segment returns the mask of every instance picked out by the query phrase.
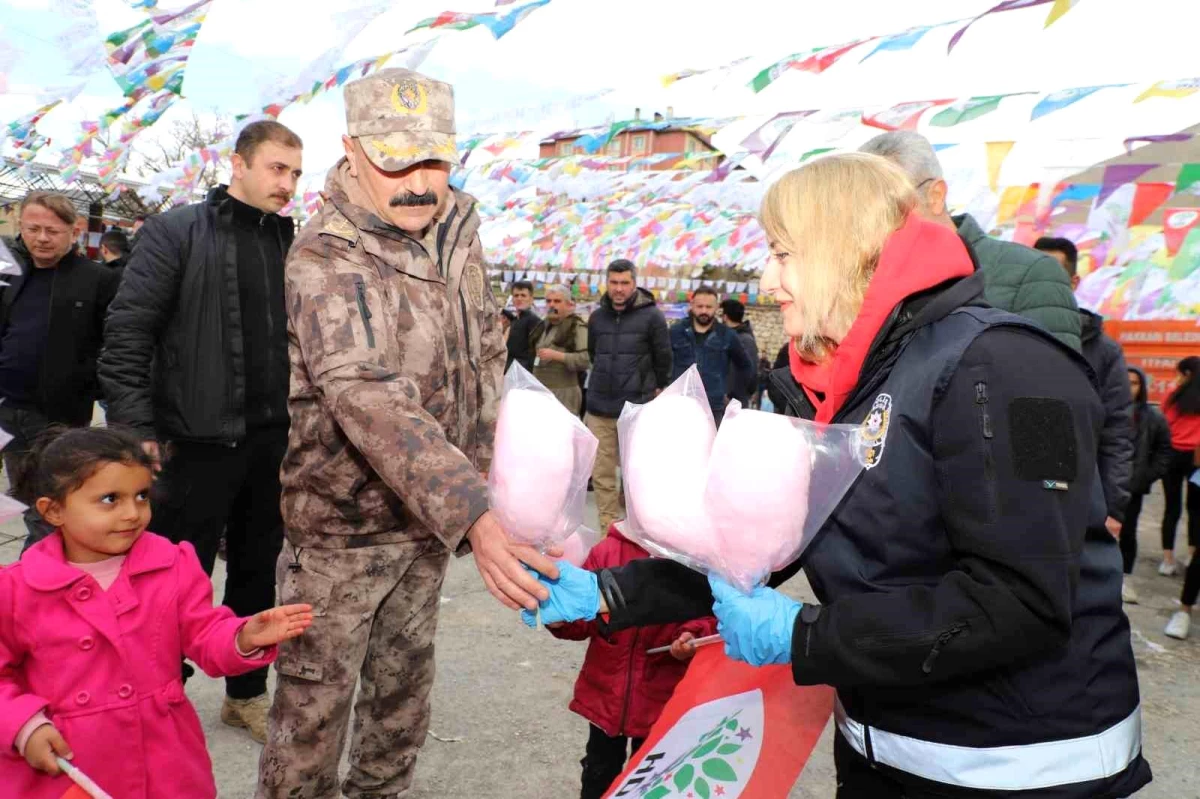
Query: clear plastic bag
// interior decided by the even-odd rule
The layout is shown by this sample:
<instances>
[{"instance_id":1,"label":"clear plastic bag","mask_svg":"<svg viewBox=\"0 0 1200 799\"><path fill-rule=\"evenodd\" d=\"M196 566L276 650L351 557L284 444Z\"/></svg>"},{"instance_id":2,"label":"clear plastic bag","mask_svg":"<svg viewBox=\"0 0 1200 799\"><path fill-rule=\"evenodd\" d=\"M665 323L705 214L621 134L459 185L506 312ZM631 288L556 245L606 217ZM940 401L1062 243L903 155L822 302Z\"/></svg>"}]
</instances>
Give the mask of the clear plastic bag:
<instances>
[{"instance_id":1,"label":"clear plastic bag","mask_svg":"<svg viewBox=\"0 0 1200 799\"><path fill-rule=\"evenodd\" d=\"M590 551L601 539L600 534L586 525L582 525L560 545L563 551L562 558L577 567L581 567Z\"/></svg>"},{"instance_id":2,"label":"clear plastic bag","mask_svg":"<svg viewBox=\"0 0 1200 799\"><path fill-rule=\"evenodd\" d=\"M625 532L651 553L676 560L703 572L719 563L719 547L703 501L709 459L716 433L716 427L699 372L693 365L658 397L644 405L626 404L617 423L626 508Z\"/></svg>"},{"instance_id":3,"label":"clear plastic bag","mask_svg":"<svg viewBox=\"0 0 1200 799\"><path fill-rule=\"evenodd\" d=\"M772 573L795 561L821 528L865 467L866 446L859 426L820 424L729 404L718 433L697 369L693 366L659 397L645 405L626 404L618 423L627 510L626 533L651 553L677 561L699 571L715 573L747 593Z\"/></svg>"},{"instance_id":4,"label":"clear plastic bag","mask_svg":"<svg viewBox=\"0 0 1200 799\"><path fill-rule=\"evenodd\" d=\"M560 545L580 528L583 521L587 488L599 442L578 417L565 408L558 399L518 363L514 363L506 375L497 423L493 459L488 481L490 507L511 538L543 549Z\"/></svg>"},{"instance_id":5,"label":"clear plastic bag","mask_svg":"<svg viewBox=\"0 0 1200 799\"><path fill-rule=\"evenodd\" d=\"M795 561L820 530L864 468L864 444L859 426L822 424L744 408L736 400L728 406L711 453L704 500L718 542L719 556L713 570L742 591L750 591L770 574Z\"/></svg>"}]
</instances>

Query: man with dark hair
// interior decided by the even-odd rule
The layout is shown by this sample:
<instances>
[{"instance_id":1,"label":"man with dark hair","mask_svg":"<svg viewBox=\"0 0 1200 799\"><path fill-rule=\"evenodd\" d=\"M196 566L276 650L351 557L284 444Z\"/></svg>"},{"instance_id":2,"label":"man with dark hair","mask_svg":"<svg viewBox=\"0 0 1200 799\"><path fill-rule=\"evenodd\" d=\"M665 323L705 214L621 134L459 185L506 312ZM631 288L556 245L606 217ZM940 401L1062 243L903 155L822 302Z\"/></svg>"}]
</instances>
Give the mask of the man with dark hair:
<instances>
[{"instance_id":1,"label":"man with dark hair","mask_svg":"<svg viewBox=\"0 0 1200 799\"><path fill-rule=\"evenodd\" d=\"M115 228L106 232L101 236L99 250L104 264L120 273L127 264L130 248L129 239L123 231Z\"/></svg>"},{"instance_id":2,"label":"man with dark hair","mask_svg":"<svg viewBox=\"0 0 1200 799\"><path fill-rule=\"evenodd\" d=\"M535 354L534 349L535 339L542 326L542 319L532 310L534 286L531 282L522 280L514 282L511 293L515 314L512 318L507 344L507 358L505 366L506 372L514 361L518 362L528 371L532 372L534 368Z\"/></svg>"},{"instance_id":3,"label":"man with dark hair","mask_svg":"<svg viewBox=\"0 0 1200 799\"><path fill-rule=\"evenodd\" d=\"M4 467L11 477L33 440L52 424L89 425L99 389L96 377L96 361L102 344L105 314L117 287L117 275L84 257L73 246L77 211L67 196L38 191L28 194L19 206L18 235L10 249L21 274L3 276L8 284L0 288L0 427L14 438L3 450ZM26 548L53 531L32 507L24 514L28 533Z\"/></svg>"},{"instance_id":4,"label":"man with dark hair","mask_svg":"<svg viewBox=\"0 0 1200 799\"><path fill-rule=\"evenodd\" d=\"M695 363L699 370L716 423L720 425L731 386L744 387L754 373L756 361L752 361L732 328L717 322L718 293L710 286L701 286L693 292L689 315L672 326L670 333L673 366L672 380L676 379ZM734 374L734 383L727 382L731 369Z\"/></svg>"},{"instance_id":5,"label":"man with dark hair","mask_svg":"<svg viewBox=\"0 0 1200 799\"><path fill-rule=\"evenodd\" d=\"M1129 487L1132 478L1134 451L1133 404L1129 386L1128 370L1120 345L1103 332L1103 317L1080 307L1082 353L1095 373L1105 411L1105 420L1099 443L1097 458L1108 511L1107 528L1114 537L1119 536L1130 497ZM1035 242L1034 249L1047 253L1058 261L1066 272L1073 290L1077 288L1080 281L1077 271L1078 249L1069 239L1044 237Z\"/></svg>"},{"instance_id":6,"label":"man with dark hair","mask_svg":"<svg viewBox=\"0 0 1200 799\"><path fill-rule=\"evenodd\" d=\"M759 361L759 351L752 324L746 318L746 308L742 302L733 298L729 298L720 303L725 325L735 332L752 364L757 365ZM727 390L730 397L739 400L743 406L749 406L758 392L758 374L753 370L747 379L740 381L737 367L731 363L727 379Z\"/></svg>"},{"instance_id":7,"label":"man with dark hair","mask_svg":"<svg viewBox=\"0 0 1200 799\"><path fill-rule=\"evenodd\" d=\"M270 119L247 124L236 140L231 185L214 188L205 201L149 218L131 257L109 315L99 372L109 404L109 420L138 429L163 465L154 498L155 529L175 541L190 541L207 573L213 569L223 529L227 546L227 578L224 603L242 617L274 606L276 561L282 542L279 469L287 446L289 369L283 262L293 237L293 220L277 214L291 199L301 172L302 142L290 129ZM266 740L266 668L226 681L227 698L220 717L228 725L247 728L257 741Z\"/></svg>"},{"instance_id":8,"label":"man with dark hair","mask_svg":"<svg viewBox=\"0 0 1200 799\"><path fill-rule=\"evenodd\" d=\"M588 351L593 366L587 389L587 425L600 441L593 470L593 482L601 530L607 531L612 523L623 516L616 475L620 460L617 420L626 402L641 404L648 402L670 384L672 359L670 335L665 319L650 291L637 287L635 265L627 259L616 259L607 269L607 291L588 319Z\"/></svg>"}]
</instances>

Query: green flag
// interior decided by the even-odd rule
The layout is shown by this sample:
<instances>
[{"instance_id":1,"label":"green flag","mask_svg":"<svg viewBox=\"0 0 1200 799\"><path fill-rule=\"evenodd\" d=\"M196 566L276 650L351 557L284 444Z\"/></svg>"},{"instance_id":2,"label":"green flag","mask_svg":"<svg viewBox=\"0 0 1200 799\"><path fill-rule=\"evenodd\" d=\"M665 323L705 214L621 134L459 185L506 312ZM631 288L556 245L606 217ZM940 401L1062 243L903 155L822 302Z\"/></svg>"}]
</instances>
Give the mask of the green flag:
<instances>
[{"instance_id":1,"label":"green flag","mask_svg":"<svg viewBox=\"0 0 1200 799\"><path fill-rule=\"evenodd\" d=\"M1200 181L1200 163L1186 163L1182 167L1177 177L1175 189L1176 193L1182 193L1186 192L1195 184Z\"/></svg>"},{"instance_id":2,"label":"green flag","mask_svg":"<svg viewBox=\"0 0 1200 799\"><path fill-rule=\"evenodd\" d=\"M996 95L994 96L986 96L972 97L964 102L956 103L935 115L928 121L931 126L949 127L979 118L996 110L1003 99L1009 95Z\"/></svg>"},{"instance_id":3,"label":"green flag","mask_svg":"<svg viewBox=\"0 0 1200 799\"><path fill-rule=\"evenodd\" d=\"M779 61L757 74L748 85L755 93L760 92L780 77L789 67L792 63L814 52L808 51L791 55Z\"/></svg>"},{"instance_id":4,"label":"green flag","mask_svg":"<svg viewBox=\"0 0 1200 799\"><path fill-rule=\"evenodd\" d=\"M800 157L799 162L802 163L809 159L835 150L837 148L827 147L825 148L819 148L806 152Z\"/></svg>"}]
</instances>

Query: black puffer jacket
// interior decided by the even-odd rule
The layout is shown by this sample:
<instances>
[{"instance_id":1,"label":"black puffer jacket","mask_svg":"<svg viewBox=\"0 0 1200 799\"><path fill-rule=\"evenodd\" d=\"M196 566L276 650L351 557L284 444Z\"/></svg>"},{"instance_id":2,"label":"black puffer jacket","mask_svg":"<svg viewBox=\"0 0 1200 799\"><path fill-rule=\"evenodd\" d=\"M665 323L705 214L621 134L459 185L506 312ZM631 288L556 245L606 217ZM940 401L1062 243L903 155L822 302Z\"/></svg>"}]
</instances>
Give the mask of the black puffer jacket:
<instances>
[{"instance_id":1,"label":"black puffer jacket","mask_svg":"<svg viewBox=\"0 0 1200 799\"><path fill-rule=\"evenodd\" d=\"M101 349L105 315L117 289L119 274L73 251L65 256L55 268L51 291L48 331L38 388L37 407L53 422L77 426L90 424L93 411L93 401L100 398L96 374L97 357ZM22 274L5 276L8 285L0 287L0 339L4 336L13 306L34 266L31 257L23 243L17 238L9 248L22 269Z\"/></svg>"},{"instance_id":2,"label":"black puffer jacket","mask_svg":"<svg viewBox=\"0 0 1200 799\"><path fill-rule=\"evenodd\" d=\"M666 388L670 382L672 366L672 351L669 333L665 318L649 291L639 288L627 307L619 312L605 294L598 307L591 315L588 322L588 348L593 367L587 393L587 412L601 417L618 418L626 401L641 405L653 398L656 390Z\"/></svg>"},{"instance_id":3,"label":"black puffer jacket","mask_svg":"<svg viewBox=\"0 0 1200 799\"><path fill-rule=\"evenodd\" d=\"M1109 516L1121 521L1130 496L1130 484L1134 451L1132 420L1133 406L1129 388L1127 367L1119 343L1103 333L1103 317L1086 310L1080 310L1082 353L1094 372L1105 414L1104 428L1101 434L1097 458Z\"/></svg>"},{"instance_id":4,"label":"black puffer jacket","mask_svg":"<svg viewBox=\"0 0 1200 799\"><path fill-rule=\"evenodd\" d=\"M246 372L236 244L233 226L233 203L224 186L212 190L205 201L149 218L140 233L106 322L104 350L100 358L99 378L109 405L109 420L136 428L148 437L228 444L239 442L246 434ZM290 218L278 218L283 252L290 247L295 232ZM286 318L273 321L278 330L286 326ZM268 307L255 312L271 313Z\"/></svg>"},{"instance_id":5,"label":"black puffer jacket","mask_svg":"<svg viewBox=\"0 0 1200 799\"><path fill-rule=\"evenodd\" d=\"M1154 483L1166 475L1171 461L1173 452L1169 427L1160 409L1148 403L1147 379L1143 370L1129 366L1129 371L1137 373L1141 379L1141 387L1133 406L1133 422L1135 433L1135 449L1130 486L1131 494L1140 495L1148 494Z\"/></svg>"}]
</instances>

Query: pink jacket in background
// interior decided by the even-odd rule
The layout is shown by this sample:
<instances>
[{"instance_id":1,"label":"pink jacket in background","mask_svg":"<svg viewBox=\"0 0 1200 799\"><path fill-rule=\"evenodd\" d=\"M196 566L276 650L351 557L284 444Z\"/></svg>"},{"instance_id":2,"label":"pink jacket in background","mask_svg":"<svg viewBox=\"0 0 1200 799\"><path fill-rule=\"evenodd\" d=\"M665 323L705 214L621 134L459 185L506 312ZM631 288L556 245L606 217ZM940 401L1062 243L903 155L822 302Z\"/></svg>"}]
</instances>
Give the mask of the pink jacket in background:
<instances>
[{"instance_id":1,"label":"pink jacket in background","mask_svg":"<svg viewBox=\"0 0 1200 799\"><path fill-rule=\"evenodd\" d=\"M244 621L224 607L213 607L212 587L190 544L175 545L153 533L144 533L131 548L115 583L105 592L92 578L66 562L60 536L55 534L29 549L19 562L0 571L0 796L27 799L59 799L71 785L66 777L52 778L31 768L13 747L19 729L39 711L45 711L75 753L73 763L117 799L208 799L217 795L200 720L185 695L181 678L181 657L185 655L211 676L231 676L257 669L275 660L274 646L253 660L238 655L235 638Z\"/></svg>"}]
</instances>

